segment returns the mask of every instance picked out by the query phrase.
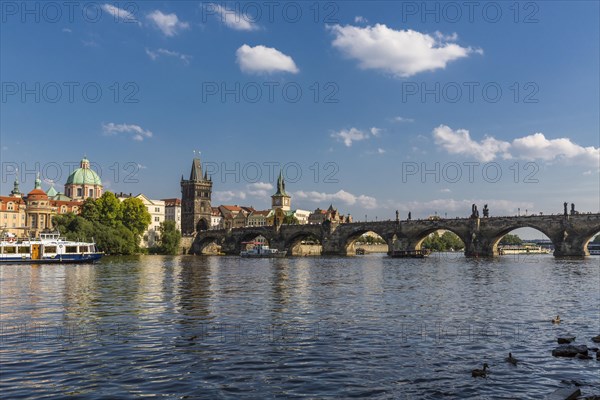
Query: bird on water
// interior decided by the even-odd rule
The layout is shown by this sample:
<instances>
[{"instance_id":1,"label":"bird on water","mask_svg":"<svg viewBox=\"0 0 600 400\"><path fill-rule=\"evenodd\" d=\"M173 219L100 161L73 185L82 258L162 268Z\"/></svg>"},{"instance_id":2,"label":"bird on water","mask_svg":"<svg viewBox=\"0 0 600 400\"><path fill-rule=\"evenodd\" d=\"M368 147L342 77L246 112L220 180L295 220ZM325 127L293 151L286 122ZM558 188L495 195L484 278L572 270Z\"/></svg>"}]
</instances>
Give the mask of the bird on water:
<instances>
[{"instance_id":1,"label":"bird on water","mask_svg":"<svg viewBox=\"0 0 600 400\"><path fill-rule=\"evenodd\" d=\"M489 367L487 363L484 363L483 365L483 369L476 369L472 370L472 377L486 377L487 375L487 370Z\"/></svg>"},{"instance_id":2,"label":"bird on water","mask_svg":"<svg viewBox=\"0 0 600 400\"><path fill-rule=\"evenodd\" d=\"M510 363L514 365L517 365L518 360L511 355L513 354L509 352L509 354L507 358L505 360Z\"/></svg>"}]
</instances>

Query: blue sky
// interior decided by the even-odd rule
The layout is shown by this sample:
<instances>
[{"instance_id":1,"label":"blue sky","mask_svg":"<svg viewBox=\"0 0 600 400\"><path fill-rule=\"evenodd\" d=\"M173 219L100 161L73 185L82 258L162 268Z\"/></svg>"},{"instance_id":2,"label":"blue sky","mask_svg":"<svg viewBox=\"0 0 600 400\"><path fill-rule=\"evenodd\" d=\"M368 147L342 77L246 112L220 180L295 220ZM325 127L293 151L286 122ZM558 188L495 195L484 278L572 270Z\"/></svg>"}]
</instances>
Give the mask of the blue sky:
<instances>
[{"instance_id":1,"label":"blue sky","mask_svg":"<svg viewBox=\"0 0 600 400\"><path fill-rule=\"evenodd\" d=\"M275 177L270 173L283 164L294 207L310 210L332 204L360 219L393 219L395 210L418 217L431 215L468 216L471 203L489 204L492 216L522 213L561 213L563 201L574 202L578 210L600 212L599 9L598 2L480 2L471 11L461 2L441 3L401 2L309 2L239 2L148 1L142 2L85 2L69 8L61 2L3 2L0 33L2 195L9 193L17 164L25 192L32 188L36 167L61 189L71 166L85 154L101 172L108 190L148 194L152 198L180 197L179 178L188 174L195 149L213 173L215 204L243 204L267 209Z\"/></svg>"}]
</instances>

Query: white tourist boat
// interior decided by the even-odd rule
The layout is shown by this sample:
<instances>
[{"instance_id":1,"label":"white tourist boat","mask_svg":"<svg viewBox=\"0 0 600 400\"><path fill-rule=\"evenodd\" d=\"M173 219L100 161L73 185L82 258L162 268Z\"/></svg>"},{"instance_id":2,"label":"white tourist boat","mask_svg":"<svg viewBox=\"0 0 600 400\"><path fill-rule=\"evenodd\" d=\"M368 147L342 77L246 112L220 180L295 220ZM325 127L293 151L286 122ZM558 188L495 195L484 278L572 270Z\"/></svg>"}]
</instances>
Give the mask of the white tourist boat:
<instances>
[{"instance_id":1,"label":"white tourist boat","mask_svg":"<svg viewBox=\"0 0 600 400\"><path fill-rule=\"evenodd\" d=\"M248 245L253 245L252 249L243 250L239 253L241 257L266 258L285 257L286 253L281 251L280 253L278 249L271 249L269 246L259 242L245 242L241 244Z\"/></svg>"},{"instance_id":2,"label":"white tourist boat","mask_svg":"<svg viewBox=\"0 0 600 400\"><path fill-rule=\"evenodd\" d=\"M95 243L63 240L58 233L41 233L39 238L18 238L14 235L4 234L0 240L0 264L27 263L77 263L92 262L99 259L103 256L103 252L98 252Z\"/></svg>"}]
</instances>

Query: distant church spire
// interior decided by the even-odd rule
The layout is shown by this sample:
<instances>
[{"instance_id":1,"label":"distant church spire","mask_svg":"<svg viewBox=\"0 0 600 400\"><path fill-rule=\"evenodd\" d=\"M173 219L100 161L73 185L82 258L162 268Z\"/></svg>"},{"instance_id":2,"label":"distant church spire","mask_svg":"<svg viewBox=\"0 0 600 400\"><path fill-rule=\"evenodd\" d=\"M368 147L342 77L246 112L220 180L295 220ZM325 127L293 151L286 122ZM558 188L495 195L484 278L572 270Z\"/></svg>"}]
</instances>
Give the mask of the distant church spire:
<instances>
[{"instance_id":1,"label":"distant church spire","mask_svg":"<svg viewBox=\"0 0 600 400\"><path fill-rule=\"evenodd\" d=\"M16 196L20 196L21 194L19 187L18 173L15 177L13 188L12 192L11 190L11 195Z\"/></svg>"},{"instance_id":2,"label":"distant church spire","mask_svg":"<svg viewBox=\"0 0 600 400\"><path fill-rule=\"evenodd\" d=\"M285 191L285 183L283 177L281 169L280 172L277 183L277 193L274 195L278 196L276 195L282 196L280 195L287 196L286 192Z\"/></svg>"}]
</instances>

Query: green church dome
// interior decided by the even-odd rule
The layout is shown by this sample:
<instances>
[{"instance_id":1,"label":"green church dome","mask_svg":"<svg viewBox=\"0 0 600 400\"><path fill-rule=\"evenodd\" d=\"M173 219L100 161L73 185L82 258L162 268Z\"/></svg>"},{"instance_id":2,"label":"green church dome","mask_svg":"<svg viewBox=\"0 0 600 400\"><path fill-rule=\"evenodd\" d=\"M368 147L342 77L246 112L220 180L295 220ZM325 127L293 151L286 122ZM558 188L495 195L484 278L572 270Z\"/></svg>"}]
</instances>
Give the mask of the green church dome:
<instances>
[{"instance_id":1,"label":"green church dome","mask_svg":"<svg viewBox=\"0 0 600 400\"><path fill-rule=\"evenodd\" d=\"M66 185L74 184L77 185L97 185L102 186L101 180L97 173L90 168L89 161L85 158L81 160L81 167L73 171L69 176L66 182Z\"/></svg>"}]
</instances>

